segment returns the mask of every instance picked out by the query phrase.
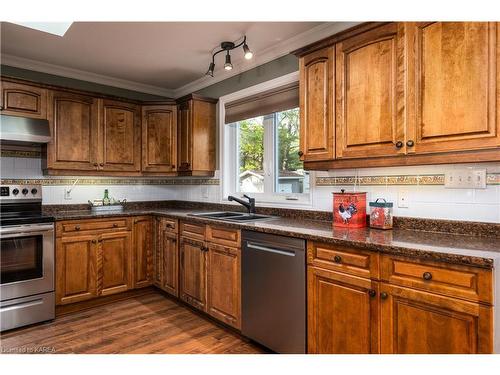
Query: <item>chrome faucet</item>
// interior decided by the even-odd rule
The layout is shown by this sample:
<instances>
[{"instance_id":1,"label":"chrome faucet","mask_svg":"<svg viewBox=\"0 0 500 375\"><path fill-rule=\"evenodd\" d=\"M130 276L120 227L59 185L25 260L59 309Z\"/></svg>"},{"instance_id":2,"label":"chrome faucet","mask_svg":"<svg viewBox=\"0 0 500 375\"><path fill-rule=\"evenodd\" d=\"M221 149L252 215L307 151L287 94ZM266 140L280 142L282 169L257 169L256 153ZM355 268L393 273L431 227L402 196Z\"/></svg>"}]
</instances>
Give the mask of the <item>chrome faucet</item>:
<instances>
[{"instance_id":1,"label":"chrome faucet","mask_svg":"<svg viewBox=\"0 0 500 375\"><path fill-rule=\"evenodd\" d=\"M244 200L237 198L233 196L228 196L228 200L231 201L235 201L247 208L249 214L255 214L256 211L255 206L255 198L252 198L246 195L243 196L248 199L248 202L244 201Z\"/></svg>"}]
</instances>

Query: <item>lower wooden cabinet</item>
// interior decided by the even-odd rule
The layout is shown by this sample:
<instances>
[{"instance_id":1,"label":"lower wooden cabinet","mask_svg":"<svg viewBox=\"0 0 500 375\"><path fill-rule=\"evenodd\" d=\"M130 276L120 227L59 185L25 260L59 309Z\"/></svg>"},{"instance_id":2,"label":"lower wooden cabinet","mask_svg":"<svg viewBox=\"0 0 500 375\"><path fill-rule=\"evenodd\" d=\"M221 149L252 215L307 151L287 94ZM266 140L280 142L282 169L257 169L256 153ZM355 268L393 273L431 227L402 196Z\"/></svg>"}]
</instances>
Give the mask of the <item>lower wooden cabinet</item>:
<instances>
[{"instance_id":1,"label":"lower wooden cabinet","mask_svg":"<svg viewBox=\"0 0 500 375\"><path fill-rule=\"evenodd\" d=\"M178 245L178 235L167 230L164 230L161 234L160 238L161 240L160 245L162 254L160 266L162 269L162 280L160 286L161 288L170 294L177 297L179 294L179 267L178 256L179 252Z\"/></svg>"},{"instance_id":2,"label":"lower wooden cabinet","mask_svg":"<svg viewBox=\"0 0 500 375\"><path fill-rule=\"evenodd\" d=\"M379 342L378 283L371 280L309 266L308 271L308 353L325 354L329 353L342 354L367 354L379 352Z\"/></svg>"},{"instance_id":3,"label":"lower wooden cabinet","mask_svg":"<svg viewBox=\"0 0 500 375\"><path fill-rule=\"evenodd\" d=\"M207 303L209 314L227 324L239 329L241 328L241 286L241 258L239 249L231 247L209 243L208 245L207 290L208 294Z\"/></svg>"},{"instance_id":4,"label":"lower wooden cabinet","mask_svg":"<svg viewBox=\"0 0 500 375\"><path fill-rule=\"evenodd\" d=\"M98 242L95 235L87 234L89 235L78 235L56 239L56 278L55 282L56 304L66 304L83 301L94 298L98 296L98 288L97 284L98 274Z\"/></svg>"},{"instance_id":5,"label":"lower wooden cabinet","mask_svg":"<svg viewBox=\"0 0 500 375\"><path fill-rule=\"evenodd\" d=\"M492 307L421 291L381 283L380 303L381 309L381 352L399 354L461 354L492 353L493 349L492 334Z\"/></svg>"},{"instance_id":6,"label":"lower wooden cabinet","mask_svg":"<svg viewBox=\"0 0 500 375\"><path fill-rule=\"evenodd\" d=\"M98 287L99 293L103 296L123 292L132 287L131 278L129 274L129 270L131 247L132 242L130 230L123 232L112 232L101 234L99 241L100 244L99 249L100 253L98 259L100 265L98 277L99 277L99 283Z\"/></svg>"},{"instance_id":7,"label":"lower wooden cabinet","mask_svg":"<svg viewBox=\"0 0 500 375\"><path fill-rule=\"evenodd\" d=\"M208 250L205 242L184 237L181 237L179 249L180 259L180 299L197 308L203 311L207 311L207 295L206 291L207 281L207 258L206 254Z\"/></svg>"},{"instance_id":8,"label":"lower wooden cabinet","mask_svg":"<svg viewBox=\"0 0 500 375\"><path fill-rule=\"evenodd\" d=\"M144 216L146 217L139 217L134 219L133 232L133 246L132 253L131 270L133 286L135 288L145 287L151 285L152 281L153 265L152 266L153 250L153 230L151 217Z\"/></svg>"}]
</instances>

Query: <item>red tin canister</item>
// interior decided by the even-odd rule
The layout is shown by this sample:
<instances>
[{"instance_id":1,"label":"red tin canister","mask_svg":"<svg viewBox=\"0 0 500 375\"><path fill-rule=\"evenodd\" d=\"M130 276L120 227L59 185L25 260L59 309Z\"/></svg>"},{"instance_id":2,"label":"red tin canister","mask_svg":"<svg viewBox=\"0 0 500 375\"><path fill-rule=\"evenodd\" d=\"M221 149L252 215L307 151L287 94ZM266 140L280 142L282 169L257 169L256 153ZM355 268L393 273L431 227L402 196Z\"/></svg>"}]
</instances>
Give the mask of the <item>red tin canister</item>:
<instances>
[{"instance_id":1,"label":"red tin canister","mask_svg":"<svg viewBox=\"0 0 500 375\"><path fill-rule=\"evenodd\" d=\"M345 192L343 188L340 193L333 193L333 226L337 227L352 228L361 228L366 226L366 192Z\"/></svg>"}]
</instances>

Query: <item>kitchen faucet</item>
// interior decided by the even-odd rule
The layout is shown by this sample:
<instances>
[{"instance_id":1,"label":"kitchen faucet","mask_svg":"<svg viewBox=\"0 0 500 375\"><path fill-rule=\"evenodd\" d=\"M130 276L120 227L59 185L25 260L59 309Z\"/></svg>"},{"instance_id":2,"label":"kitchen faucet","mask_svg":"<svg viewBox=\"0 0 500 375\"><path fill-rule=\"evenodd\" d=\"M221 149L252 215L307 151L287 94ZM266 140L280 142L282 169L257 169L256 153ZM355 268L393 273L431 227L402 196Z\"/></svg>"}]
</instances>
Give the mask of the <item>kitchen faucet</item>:
<instances>
[{"instance_id":1,"label":"kitchen faucet","mask_svg":"<svg viewBox=\"0 0 500 375\"><path fill-rule=\"evenodd\" d=\"M244 197L248 199L248 203L244 200L237 198L233 196L228 196L228 200L231 201L235 201L247 208L249 214L255 214L256 211L255 206L255 198L248 197L245 193Z\"/></svg>"}]
</instances>

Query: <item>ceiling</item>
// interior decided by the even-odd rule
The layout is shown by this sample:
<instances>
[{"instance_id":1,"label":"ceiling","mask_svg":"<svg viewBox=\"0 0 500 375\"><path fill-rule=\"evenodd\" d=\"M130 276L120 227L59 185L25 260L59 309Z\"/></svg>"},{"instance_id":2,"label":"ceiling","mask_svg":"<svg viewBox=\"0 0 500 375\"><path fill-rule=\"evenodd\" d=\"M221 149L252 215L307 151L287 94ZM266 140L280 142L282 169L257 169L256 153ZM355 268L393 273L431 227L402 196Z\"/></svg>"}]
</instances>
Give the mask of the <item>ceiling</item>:
<instances>
[{"instance_id":1,"label":"ceiling","mask_svg":"<svg viewBox=\"0 0 500 375\"><path fill-rule=\"evenodd\" d=\"M211 58L211 51L224 40L233 41L246 34L249 46L254 53L255 60L259 62L259 53L269 55L275 46L321 28L327 24L316 22L74 22L63 37L53 35L7 22L1 22L1 53L7 66L11 56L86 72L159 88L176 90L202 78L206 81L205 86L211 83L204 76ZM256 63L244 60L242 49L232 51L234 70L241 70ZM216 56L216 75L222 74L223 54Z\"/></svg>"}]
</instances>

